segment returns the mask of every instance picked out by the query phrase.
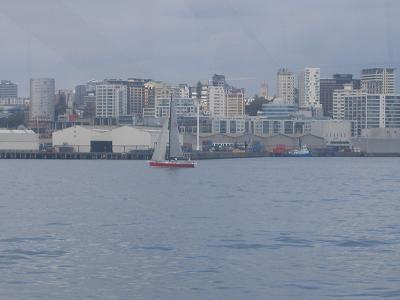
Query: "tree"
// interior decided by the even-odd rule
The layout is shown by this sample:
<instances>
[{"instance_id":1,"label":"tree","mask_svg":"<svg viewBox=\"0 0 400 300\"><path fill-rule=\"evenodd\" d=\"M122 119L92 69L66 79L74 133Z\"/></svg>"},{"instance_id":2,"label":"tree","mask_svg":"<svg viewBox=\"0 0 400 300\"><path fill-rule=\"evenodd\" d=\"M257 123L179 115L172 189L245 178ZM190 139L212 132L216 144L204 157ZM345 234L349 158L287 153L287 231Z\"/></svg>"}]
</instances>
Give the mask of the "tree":
<instances>
[{"instance_id":1,"label":"tree","mask_svg":"<svg viewBox=\"0 0 400 300\"><path fill-rule=\"evenodd\" d=\"M261 97L257 95L255 95L254 98L254 100L248 104L246 106L245 110L247 115L252 116L256 116L258 112L262 110L262 105L268 103L272 102L274 100L268 100L263 97Z\"/></svg>"}]
</instances>

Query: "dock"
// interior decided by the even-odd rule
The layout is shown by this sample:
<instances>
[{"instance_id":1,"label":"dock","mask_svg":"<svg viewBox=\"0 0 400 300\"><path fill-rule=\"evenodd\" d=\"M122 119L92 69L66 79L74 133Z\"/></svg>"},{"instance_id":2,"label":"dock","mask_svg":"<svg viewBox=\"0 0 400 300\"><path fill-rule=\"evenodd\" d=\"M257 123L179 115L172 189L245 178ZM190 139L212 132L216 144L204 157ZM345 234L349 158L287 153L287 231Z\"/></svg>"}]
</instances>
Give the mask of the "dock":
<instances>
[{"instance_id":1,"label":"dock","mask_svg":"<svg viewBox=\"0 0 400 300\"><path fill-rule=\"evenodd\" d=\"M67 152L63 153L57 152L50 152L28 151L0 151L0 159L43 159L76 160L147 160L151 159L152 154L152 150L136 150L126 153L117 153L83 152Z\"/></svg>"}]
</instances>

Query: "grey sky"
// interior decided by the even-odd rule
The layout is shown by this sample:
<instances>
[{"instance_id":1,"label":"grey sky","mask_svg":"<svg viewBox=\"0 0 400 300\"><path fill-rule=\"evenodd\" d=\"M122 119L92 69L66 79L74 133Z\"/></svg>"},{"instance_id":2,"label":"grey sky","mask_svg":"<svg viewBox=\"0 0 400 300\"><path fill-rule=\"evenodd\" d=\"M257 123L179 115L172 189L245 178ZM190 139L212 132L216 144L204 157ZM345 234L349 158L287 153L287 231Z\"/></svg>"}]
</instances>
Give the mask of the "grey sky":
<instances>
[{"instance_id":1,"label":"grey sky","mask_svg":"<svg viewBox=\"0 0 400 300\"><path fill-rule=\"evenodd\" d=\"M146 1L124 0L103 1L85 0L0 0L0 36L2 43L0 59L0 78L13 80L20 85L20 95L27 95L29 77L55 77L57 88L70 88L91 79L141 77L167 81L172 83L206 81L215 73L225 74L235 86L247 88L251 94L257 92L259 85L265 80L274 91L277 68L285 66L296 72L306 66L321 67L322 76L327 77L336 72L349 72L358 75L361 67L388 66L399 68L400 32L400 1L396 0L248 0L150 0Z\"/></svg>"}]
</instances>

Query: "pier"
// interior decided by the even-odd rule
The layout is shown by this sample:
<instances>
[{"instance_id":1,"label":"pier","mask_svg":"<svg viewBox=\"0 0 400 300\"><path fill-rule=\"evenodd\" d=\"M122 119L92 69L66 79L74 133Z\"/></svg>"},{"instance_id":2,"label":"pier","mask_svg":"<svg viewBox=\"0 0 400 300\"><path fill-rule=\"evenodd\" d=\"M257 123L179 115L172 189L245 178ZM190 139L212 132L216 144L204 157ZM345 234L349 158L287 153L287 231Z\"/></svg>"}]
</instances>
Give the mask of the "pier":
<instances>
[{"instance_id":1,"label":"pier","mask_svg":"<svg viewBox=\"0 0 400 300\"><path fill-rule=\"evenodd\" d=\"M64 152L66 153L55 152L15 151L0 151L0 159L48 159L71 160L149 160L152 154L152 150L137 150L126 153L107 153L101 152Z\"/></svg>"}]
</instances>

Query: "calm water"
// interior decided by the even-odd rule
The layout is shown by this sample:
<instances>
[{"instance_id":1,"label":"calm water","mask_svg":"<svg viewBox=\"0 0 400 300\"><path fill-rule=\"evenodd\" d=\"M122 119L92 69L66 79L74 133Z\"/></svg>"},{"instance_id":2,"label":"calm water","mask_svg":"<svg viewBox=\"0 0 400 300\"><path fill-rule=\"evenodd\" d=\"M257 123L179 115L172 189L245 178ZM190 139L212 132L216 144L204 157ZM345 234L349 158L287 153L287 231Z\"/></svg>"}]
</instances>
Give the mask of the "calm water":
<instances>
[{"instance_id":1,"label":"calm water","mask_svg":"<svg viewBox=\"0 0 400 300\"><path fill-rule=\"evenodd\" d=\"M193 170L150 169L141 161L1 161L0 186L0 299L266 299L400 299L400 160L395 158L266 158L234 160L203 161Z\"/></svg>"}]
</instances>

